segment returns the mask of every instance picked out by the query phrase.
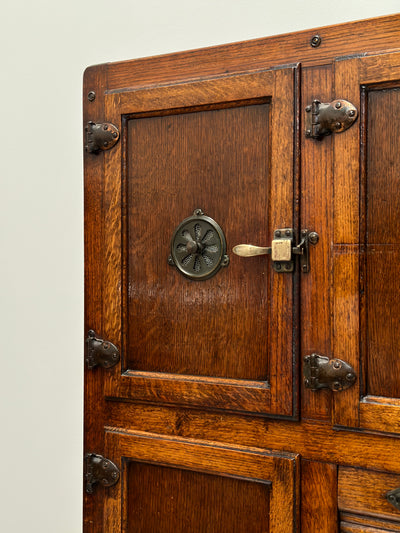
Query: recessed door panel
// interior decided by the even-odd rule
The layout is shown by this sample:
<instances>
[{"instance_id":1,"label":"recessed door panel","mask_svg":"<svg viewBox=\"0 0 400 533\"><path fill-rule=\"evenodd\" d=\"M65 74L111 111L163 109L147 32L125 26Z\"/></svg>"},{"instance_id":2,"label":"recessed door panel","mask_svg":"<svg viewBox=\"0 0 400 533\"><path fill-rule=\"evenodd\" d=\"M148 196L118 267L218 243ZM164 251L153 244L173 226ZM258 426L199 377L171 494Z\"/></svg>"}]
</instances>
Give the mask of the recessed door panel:
<instances>
[{"instance_id":1,"label":"recessed door panel","mask_svg":"<svg viewBox=\"0 0 400 533\"><path fill-rule=\"evenodd\" d=\"M270 295L270 267L265 257L259 257L250 265L232 256L231 250L234 244L249 238L259 242L268 242L269 190L269 102L253 105L251 101L244 105L203 111L189 108L178 114L130 119L127 124L127 233L128 280L126 367L137 370L266 381L268 366L268 307ZM170 243L176 227L196 209L200 208L220 225L225 235L230 263L209 279L195 281L182 275L179 270L169 265ZM192 228L184 229L176 246L183 249L181 260L188 265L187 271L195 276L201 267L218 259L218 252L212 229L200 227L194 219ZM187 230L204 245L203 254L191 253L188 249Z\"/></svg>"},{"instance_id":2,"label":"recessed door panel","mask_svg":"<svg viewBox=\"0 0 400 533\"><path fill-rule=\"evenodd\" d=\"M180 469L135 462L130 462L128 469L128 496L127 505L128 523L127 532L132 533L143 533L161 530L165 533L173 533L180 531L219 533L249 533L265 533L269 532L269 512L270 484Z\"/></svg>"}]
</instances>

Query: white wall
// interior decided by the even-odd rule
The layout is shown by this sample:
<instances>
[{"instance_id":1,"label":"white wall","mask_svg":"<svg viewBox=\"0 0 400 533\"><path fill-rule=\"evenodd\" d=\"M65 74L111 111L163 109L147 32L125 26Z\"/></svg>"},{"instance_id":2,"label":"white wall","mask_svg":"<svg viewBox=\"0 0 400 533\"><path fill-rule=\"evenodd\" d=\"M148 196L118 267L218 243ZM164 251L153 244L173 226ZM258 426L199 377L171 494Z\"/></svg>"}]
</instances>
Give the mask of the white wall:
<instances>
[{"instance_id":1,"label":"white wall","mask_svg":"<svg viewBox=\"0 0 400 533\"><path fill-rule=\"evenodd\" d=\"M10 0L0 6L1 61L0 172L1 301L0 340L1 360L0 531L6 533L78 533L81 528L83 306L81 84L83 70L86 65L187 49L264 36L392 13L399 11L399 0L337 0L333 3L308 0L239 0L90 0Z\"/></svg>"}]
</instances>

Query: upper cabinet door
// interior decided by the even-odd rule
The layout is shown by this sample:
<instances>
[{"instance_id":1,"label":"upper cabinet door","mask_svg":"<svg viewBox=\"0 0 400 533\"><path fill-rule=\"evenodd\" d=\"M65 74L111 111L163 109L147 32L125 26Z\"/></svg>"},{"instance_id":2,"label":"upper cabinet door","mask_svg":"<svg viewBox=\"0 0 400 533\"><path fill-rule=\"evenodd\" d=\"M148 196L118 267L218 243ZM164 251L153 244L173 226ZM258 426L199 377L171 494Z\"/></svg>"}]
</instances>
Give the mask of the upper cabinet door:
<instances>
[{"instance_id":1,"label":"upper cabinet door","mask_svg":"<svg viewBox=\"0 0 400 533\"><path fill-rule=\"evenodd\" d=\"M274 272L268 254L245 258L232 254L232 247L242 243L270 247L276 228L297 228L296 205L298 112L297 67L285 68L170 85L109 92L105 96L105 119L119 128L122 138L111 150L104 152L102 305L103 331L99 332L119 347L122 355L121 364L105 372L105 394L110 397L271 414L291 417L297 414L296 345L296 272Z\"/></svg>"},{"instance_id":2,"label":"upper cabinet door","mask_svg":"<svg viewBox=\"0 0 400 533\"><path fill-rule=\"evenodd\" d=\"M353 127L344 135L335 135L334 218L334 355L353 364L359 377L357 385L337 395L335 403L335 422L339 424L389 432L400 432L400 283L398 274L400 261L400 233L398 228L400 210L400 53L394 53L339 61L335 64L335 95L349 100L360 109L359 126Z\"/></svg>"}]
</instances>

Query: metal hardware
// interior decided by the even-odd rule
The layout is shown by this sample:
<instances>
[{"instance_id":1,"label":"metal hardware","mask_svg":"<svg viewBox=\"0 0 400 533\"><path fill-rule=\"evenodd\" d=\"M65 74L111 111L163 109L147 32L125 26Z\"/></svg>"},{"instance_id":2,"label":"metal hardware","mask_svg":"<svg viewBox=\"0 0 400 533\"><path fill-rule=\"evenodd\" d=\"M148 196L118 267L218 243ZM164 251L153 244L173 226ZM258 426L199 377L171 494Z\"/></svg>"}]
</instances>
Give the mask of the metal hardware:
<instances>
[{"instance_id":1,"label":"metal hardware","mask_svg":"<svg viewBox=\"0 0 400 533\"><path fill-rule=\"evenodd\" d=\"M92 453L90 453L85 456L85 465L84 472L86 483L86 493L93 494L93 484L99 483L106 487L114 486L118 481L120 476L120 472L117 466L111 461L103 456Z\"/></svg>"},{"instance_id":2,"label":"metal hardware","mask_svg":"<svg viewBox=\"0 0 400 533\"><path fill-rule=\"evenodd\" d=\"M97 366L101 366L104 368L111 368L119 362L120 358L120 354L118 348L112 343L96 336L96 333L91 329L86 340L86 362L90 370Z\"/></svg>"},{"instance_id":3,"label":"metal hardware","mask_svg":"<svg viewBox=\"0 0 400 533\"><path fill-rule=\"evenodd\" d=\"M321 37L319 35L315 35L311 38L310 43L310 45L315 48L315 47L319 47L322 41Z\"/></svg>"},{"instance_id":4,"label":"metal hardware","mask_svg":"<svg viewBox=\"0 0 400 533\"><path fill-rule=\"evenodd\" d=\"M109 150L111 148L118 142L120 135L118 128L114 124L108 123L103 123L97 124L90 120L85 127L86 135L86 150L91 153L98 153L101 151Z\"/></svg>"},{"instance_id":5,"label":"metal hardware","mask_svg":"<svg viewBox=\"0 0 400 533\"><path fill-rule=\"evenodd\" d=\"M386 498L389 503L393 505L396 509L400 510L400 486L399 488L389 491L386 494Z\"/></svg>"},{"instance_id":6,"label":"metal hardware","mask_svg":"<svg viewBox=\"0 0 400 533\"><path fill-rule=\"evenodd\" d=\"M358 112L356 107L348 101L339 99L329 103L322 103L316 99L309 105L305 108L306 114L305 125L306 123L306 137L316 139L320 139L325 136L334 133L340 133L351 127L358 117Z\"/></svg>"},{"instance_id":7,"label":"metal hardware","mask_svg":"<svg viewBox=\"0 0 400 533\"><path fill-rule=\"evenodd\" d=\"M291 227L274 230L274 239L272 240L271 247L262 247L246 244L241 244L234 247L233 252L237 255L243 257L252 257L258 255L265 255L270 254L272 259L272 265L275 271L287 273L293 272L295 267L295 256L299 256L300 268L303 273L309 272L309 244L313 245L318 244L319 236L316 232L305 229L301 231L301 241L297 246L293 246L294 238L294 231Z\"/></svg>"},{"instance_id":8,"label":"metal hardware","mask_svg":"<svg viewBox=\"0 0 400 533\"><path fill-rule=\"evenodd\" d=\"M333 359L313 353L304 357L304 382L306 387L314 391L325 388L335 391L341 391L349 388L355 383L356 375L351 365L340 359Z\"/></svg>"},{"instance_id":9,"label":"metal hardware","mask_svg":"<svg viewBox=\"0 0 400 533\"><path fill-rule=\"evenodd\" d=\"M216 274L220 268L229 264L229 258L226 254L226 242L224 234L220 226L211 218L205 215L201 209L196 209L191 217L186 218L175 230L171 242L171 253L168 258L168 262L171 266L175 266L183 275L193 280L203 280L208 279Z\"/></svg>"},{"instance_id":10,"label":"metal hardware","mask_svg":"<svg viewBox=\"0 0 400 533\"><path fill-rule=\"evenodd\" d=\"M96 96L96 95L95 91L90 91L87 96L89 101L91 102L95 100Z\"/></svg>"}]
</instances>

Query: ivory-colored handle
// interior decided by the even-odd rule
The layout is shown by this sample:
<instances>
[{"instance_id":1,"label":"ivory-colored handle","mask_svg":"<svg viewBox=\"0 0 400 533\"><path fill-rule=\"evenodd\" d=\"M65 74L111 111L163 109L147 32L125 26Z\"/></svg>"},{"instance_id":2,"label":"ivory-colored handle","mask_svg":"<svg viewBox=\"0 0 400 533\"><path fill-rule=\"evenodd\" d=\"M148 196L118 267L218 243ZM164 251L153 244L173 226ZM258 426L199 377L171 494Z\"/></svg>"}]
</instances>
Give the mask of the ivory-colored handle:
<instances>
[{"instance_id":1,"label":"ivory-colored handle","mask_svg":"<svg viewBox=\"0 0 400 533\"><path fill-rule=\"evenodd\" d=\"M270 254L272 249L269 247L261 247L248 244L240 244L235 246L232 251L237 255L243 257L250 257L254 256Z\"/></svg>"}]
</instances>

